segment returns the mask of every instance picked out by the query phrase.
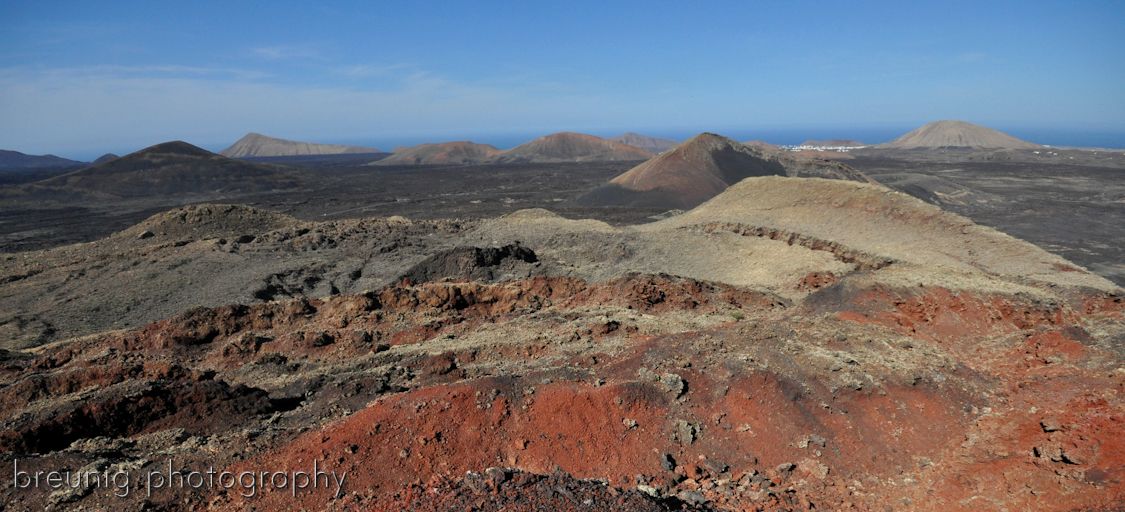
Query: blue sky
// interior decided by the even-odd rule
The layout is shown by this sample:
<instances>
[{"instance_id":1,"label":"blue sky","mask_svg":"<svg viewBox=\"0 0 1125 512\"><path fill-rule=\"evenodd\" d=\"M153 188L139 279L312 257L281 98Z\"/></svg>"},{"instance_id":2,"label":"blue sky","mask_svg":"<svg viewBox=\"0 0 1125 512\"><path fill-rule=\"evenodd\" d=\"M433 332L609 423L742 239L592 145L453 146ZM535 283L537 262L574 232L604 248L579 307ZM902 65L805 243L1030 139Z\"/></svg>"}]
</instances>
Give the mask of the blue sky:
<instances>
[{"instance_id":1,"label":"blue sky","mask_svg":"<svg viewBox=\"0 0 1125 512\"><path fill-rule=\"evenodd\" d=\"M250 132L313 142L368 144L388 150L392 145L463 139L509 147L539 135L566 130L613 136L626 131L682 139L702 131L788 144L810 138L844 137L879 143L935 119L960 119L1057 144L1068 137L1108 145L1125 131L1125 2L845 2L558 2L280 2L27 2L6 6L0 24L0 148L89 160L105 152L125 153L167 140L184 140L216 151Z\"/></svg>"}]
</instances>

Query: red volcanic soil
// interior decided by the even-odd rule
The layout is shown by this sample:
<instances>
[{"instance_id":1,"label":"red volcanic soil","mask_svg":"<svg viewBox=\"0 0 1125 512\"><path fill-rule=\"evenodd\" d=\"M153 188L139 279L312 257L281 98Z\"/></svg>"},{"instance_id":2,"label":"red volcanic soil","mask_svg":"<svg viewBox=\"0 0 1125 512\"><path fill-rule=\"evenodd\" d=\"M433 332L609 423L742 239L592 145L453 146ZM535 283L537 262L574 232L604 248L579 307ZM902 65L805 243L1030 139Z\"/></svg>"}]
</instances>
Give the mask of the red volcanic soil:
<instances>
[{"instance_id":1,"label":"red volcanic soil","mask_svg":"<svg viewBox=\"0 0 1125 512\"><path fill-rule=\"evenodd\" d=\"M751 341L746 326L736 323L702 332L643 339L618 356L594 355L551 370L518 377L490 377L430 387L379 400L345 421L302 437L283 450L245 464L295 467L310 459L330 461L354 475L354 488L371 490L352 499L362 509L382 510L378 497L393 493L399 503L429 503L494 495L490 487L465 490L469 483L415 486L421 482L449 479L494 466L541 474L559 470L579 478L597 479L626 488L641 484L672 497L701 495L717 509L749 510L913 507L964 510L999 507L1060 510L1111 506L1124 497L1125 405L1120 396L1125 373L1080 370L1108 354L1082 343L1076 312L994 298L955 297L941 289L909 294L872 290L856 297L858 304L883 304L887 314L872 317L841 310L838 317L912 333L919 344L929 339L951 350L958 360L942 378L918 376L874 386L833 389L805 369L803 377L714 357L718 353ZM1018 336L1015 340L985 345L953 342L982 334ZM1112 309L1120 319L1121 304L1115 301Z\"/></svg>"},{"instance_id":2,"label":"red volcanic soil","mask_svg":"<svg viewBox=\"0 0 1125 512\"><path fill-rule=\"evenodd\" d=\"M823 484L828 473L890 475L915 463L910 457L937 456L943 446L955 438L969 421L959 404L969 398L935 389L895 386L886 395L847 393L835 398L824 389L806 397L800 385L767 372L736 372L724 367L680 370L675 374L690 382L697 400L679 400L661 384L635 379L643 354L682 340L670 339L642 345L626 365L606 365L606 376L619 375L624 381L597 386L582 382L536 383L531 379L483 379L467 385L437 387L375 404L345 423L300 440L268 461L249 461L249 466L298 467L306 459L330 460L356 477L353 486L372 489L376 494L440 475L457 475L491 466L505 466L542 474L557 467L578 477L607 479L612 484L627 486L645 484L667 491L700 491L719 506L794 506L802 501L842 503L847 491ZM768 493L770 487L791 485L800 480L814 485L797 493ZM895 413L899 403L925 404L929 412L905 415ZM877 427L890 420L907 433L894 438ZM723 495L737 487L766 489L749 496ZM820 406L826 399L845 413ZM812 445L794 445L812 435ZM711 370L719 373L721 382L708 377ZM672 462L662 466L667 454Z\"/></svg>"},{"instance_id":3,"label":"red volcanic soil","mask_svg":"<svg viewBox=\"0 0 1125 512\"><path fill-rule=\"evenodd\" d=\"M740 322L701 332L640 339L621 354L583 357L553 369L517 376L495 376L432 386L378 400L351 417L243 465L297 468L307 460L322 460L354 477L350 489L369 489L352 500L359 509L383 510L379 496L395 496L399 504L491 500L494 488L456 479L495 466L539 475L557 471L626 488L641 484L671 497L700 495L719 510L910 507L977 510L1005 504L1023 509L1097 508L1119 503L1125 455L1125 404L1119 395L1125 375L1079 369L1107 355L1075 339L1074 312L996 299L956 297L941 289L909 294L869 290L856 302L885 304L886 316L867 317L843 310L839 318L912 332L919 344L930 338L950 350L960 360L938 378L920 375L877 385L835 389L807 370L781 367L771 370L714 356L755 339ZM986 346L951 342L968 334L1017 335L1018 340ZM291 502L279 495L255 502L267 509Z\"/></svg>"},{"instance_id":4,"label":"red volcanic soil","mask_svg":"<svg viewBox=\"0 0 1125 512\"><path fill-rule=\"evenodd\" d=\"M688 505L665 500L661 501L638 491L620 491L616 488L606 486L602 482L576 479L562 471L555 471L548 475L542 475L493 467L482 473L468 472L464 478L450 479L436 477L425 483L414 483L388 499L371 500L350 496L329 510L414 511L477 510L540 511L599 510L617 512L657 512Z\"/></svg>"},{"instance_id":5,"label":"red volcanic soil","mask_svg":"<svg viewBox=\"0 0 1125 512\"><path fill-rule=\"evenodd\" d=\"M114 498L106 488L76 496L3 488L0 495L11 510L41 509L43 504L166 510L680 510L1108 510L1125 500L1125 426L1124 301L1112 293L1074 289L1055 301L1024 294L954 291L940 286L892 287L866 279L893 264L842 276L815 271L792 285L810 293L797 303L754 289L661 274L630 274L596 284L569 277L539 277L493 284L447 280L401 284L362 294L193 310L135 331L110 332L25 352L0 352L2 450L34 470L55 467L129 468L140 476L171 462L177 467L294 474L316 468L347 476L326 488L296 490L271 480L246 497L238 488L164 491L148 497L137 481L130 499Z\"/></svg>"}]
</instances>

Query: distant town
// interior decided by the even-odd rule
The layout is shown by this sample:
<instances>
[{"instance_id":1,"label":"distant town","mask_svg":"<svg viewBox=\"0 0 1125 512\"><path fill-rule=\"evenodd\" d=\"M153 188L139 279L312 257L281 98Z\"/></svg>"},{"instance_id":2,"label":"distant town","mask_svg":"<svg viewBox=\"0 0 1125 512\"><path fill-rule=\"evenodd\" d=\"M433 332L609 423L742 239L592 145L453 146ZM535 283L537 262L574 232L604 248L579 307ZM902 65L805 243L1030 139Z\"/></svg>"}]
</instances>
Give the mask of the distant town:
<instances>
[{"instance_id":1,"label":"distant town","mask_svg":"<svg viewBox=\"0 0 1125 512\"><path fill-rule=\"evenodd\" d=\"M796 152L811 150L814 151L828 151L841 152L845 153L853 149L859 149L867 147L866 145L845 145L841 146L831 145L824 146L803 144L796 146L791 146L783 145L779 146L782 150Z\"/></svg>"}]
</instances>

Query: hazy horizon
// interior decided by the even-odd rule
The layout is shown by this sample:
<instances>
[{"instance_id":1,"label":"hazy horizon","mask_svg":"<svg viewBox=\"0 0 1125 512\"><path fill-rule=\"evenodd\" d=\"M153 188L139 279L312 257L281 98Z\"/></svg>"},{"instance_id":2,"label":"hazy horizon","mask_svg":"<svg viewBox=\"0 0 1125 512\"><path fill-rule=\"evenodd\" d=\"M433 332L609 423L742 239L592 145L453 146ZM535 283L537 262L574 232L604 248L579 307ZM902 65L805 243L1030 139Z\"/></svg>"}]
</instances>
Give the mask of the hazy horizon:
<instances>
[{"instance_id":1,"label":"hazy horizon","mask_svg":"<svg viewBox=\"0 0 1125 512\"><path fill-rule=\"evenodd\" d=\"M203 1L188 8L142 2L22 4L10 6L0 26L0 149L88 160L106 152L127 152L170 140L182 140L217 151L249 132L302 141L383 146L461 139L507 147L555 131L574 131L609 137L627 131L678 140L702 131L785 144L813 138L852 138L871 143L884 142L931 121L957 118L1047 145L1125 146L1125 72L1125 3L999 2L929 5L874 3L858 7L827 2L792 4L715 3L687 8L677 3L456 4L436 3L377 5L345 1L314 4L282 3L270 7Z\"/></svg>"},{"instance_id":2,"label":"hazy horizon","mask_svg":"<svg viewBox=\"0 0 1125 512\"><path fill-rule=\"evenodd\" d=\"M846 139L872 144L888 142L918 127L826 127L734 128L726 130L696 130L674 129L634 130L594 130L583 133L609 138L631 131L643 135L682 141L705 131L717 133L742 142L757 140L780 145L796 145L808 140ZM460 134L450 133L390 135L382 137L298 138L259 132L263 135L290 140L305 142L373 147L388 152L397 146L412 146L420 144L467 140L477 143L488 144L506 150L544 135L561 131L577 131L564 129L545 132ZM1087 130L1083 129L1015 128L999 130L1021 139L1043 145L1084 147L1114 149L1125 149L1125 129ZM121 156L157 144L174 140L181 140L213 152L218 152L234 144L238 138L227 141L197 141L172 138L137 147L100 148L32 153L15 148L4 147L0 149L19 151L26 154L48 154L79 161L91 161L107 153L112 153Z\"/></svg>"}]
</instances>

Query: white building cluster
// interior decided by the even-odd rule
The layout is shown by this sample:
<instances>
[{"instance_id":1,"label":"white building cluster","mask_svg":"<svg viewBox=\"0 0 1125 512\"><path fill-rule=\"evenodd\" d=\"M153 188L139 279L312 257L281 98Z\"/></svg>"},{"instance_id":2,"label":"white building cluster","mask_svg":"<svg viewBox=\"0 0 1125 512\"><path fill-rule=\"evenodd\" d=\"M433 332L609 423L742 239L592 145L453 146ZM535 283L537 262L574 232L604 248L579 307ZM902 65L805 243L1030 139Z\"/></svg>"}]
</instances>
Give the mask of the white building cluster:
<instances>
[{"instance_id":1,"label":"white building cluster","mask_svg":"<svg viewBox=\"0 0 1125 512\"><path fill-rule=\"evenodd\" d=\"M850 150L855 149L859 149L868 147L864 145L856 146L812 146L808 145L790 146L784 146L783 144L782 149L789 151L796 152L808 150L819 151L830 151L846 153Z\"/></svg>"}]
</instances>

